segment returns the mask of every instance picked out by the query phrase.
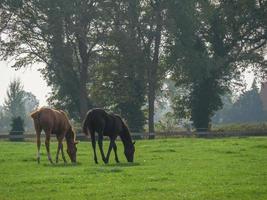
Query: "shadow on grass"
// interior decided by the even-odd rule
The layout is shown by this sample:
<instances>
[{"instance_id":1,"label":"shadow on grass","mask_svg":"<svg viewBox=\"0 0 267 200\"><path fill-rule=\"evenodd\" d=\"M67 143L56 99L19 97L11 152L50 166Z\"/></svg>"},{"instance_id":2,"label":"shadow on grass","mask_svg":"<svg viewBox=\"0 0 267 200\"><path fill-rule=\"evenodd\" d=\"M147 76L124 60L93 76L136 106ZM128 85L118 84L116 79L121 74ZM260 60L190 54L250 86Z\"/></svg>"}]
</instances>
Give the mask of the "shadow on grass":
<instances>
[{"instance_id":1,"label":"shadow on grass","mask_svg":"<svg viewBox=\"0 0 267 200\"><path fill-rule=\"evenodd\" d=\"M22 162L36 162L37 164L37 160L34 158L24 158L23 157Z\"/></svg>"},{"instance_id":2,"label":"shadow on grass","mask_svg":"<svg viewBox=\"0 0 267 200\"><path fill-rule=\"evenodd\" d=\"M263 149L267 148L267 145L261 144L257 145L252 146L252 148L258 148Z\"/></svg>"},{"instance_id":3,"label":"shadow on grass","mask_svg":"<svg viewBox=\"0 0 267 200\"><path fill-rule=\"evenodd\" d=\"M133 167L142 165L138 162L133 162L135 163L118 163L106 164L101 167L123 167L121 168L128 167Z\"/></svg>"},{"instance_id":4,"label":"shadow on grass","mask_svg":"<svg viewBox=\"0 0 267 200\"><path fill-rule=\"evenodd\" d=\"M171 152L176 152L176 150L174 149L157 149L159 150L154 150L149 152L156 153L163 153L168 152L166 153Z\"/></svg>"},{"instance_id":5,"label":"shadow on grass","mask_svg":"<svg viewBox=\"0 0 267 200\"><path fill-rule=\"evenodd\" d=\"M43 166L48 167L56 168L60 168L63 167L61 168L66 167L77 167L81 165L81 164L82 163L78 162L74 164L70 162L66 163L66 164L62 162L58 163L52 163L54 164L46 163L42 164Z\"/></svg>"}]
</instances>

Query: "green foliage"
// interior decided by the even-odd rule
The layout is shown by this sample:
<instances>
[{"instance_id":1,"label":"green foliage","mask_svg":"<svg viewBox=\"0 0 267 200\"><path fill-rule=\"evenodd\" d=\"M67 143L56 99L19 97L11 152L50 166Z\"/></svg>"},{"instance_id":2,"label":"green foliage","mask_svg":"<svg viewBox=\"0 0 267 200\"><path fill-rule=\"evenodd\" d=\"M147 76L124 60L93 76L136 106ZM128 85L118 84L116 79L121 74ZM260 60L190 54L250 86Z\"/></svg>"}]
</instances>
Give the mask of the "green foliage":
<instances>
[{"instance_id":1,"label":"green foliage","mask_svg":"<svg viewBox=\"0 0 267 200\"><path fill-rule=\"evenodd\" d=\"M122 1L120 6L115 2L110 5L110 12L114 12L114 22L122 25L120 26L114 25L114 26L109 36L108 45L114 47L113 49L102 54L101 62L94 66L91 78L93 84L89 89L94 104L98 107L103 107L120 114L126 120L131 131L142 131L145 122L145 118L142 109L145 103L146 83L146 71L140 41L138 41L138 33L136 29L137 23L136 18L140 11L137 2L132 2Z\"/></svg>"},{"instance_id":2,"label":"green foliage","mask_svg":"<svg viewBox=\"0 0 267 200\"><path fill-rule=\"evenodd\" d=\"M202 1L192 0L190 1L169 1L168 6L168 14L171 19L168 28L170 35L168 39L169 48L168 49L168 61L170 66L173 70L173 78L176 82L178 86L183 88L188 92L181 95L177 102L182 104L177 107L182 110L189 110L192 119L197 130L206 130L208 127L214 112L222 106L221 96L231 89L234 80L240 81L240 72L253 63L254 70L264 71L267 65L260 50L266 44L266 40L264 31L266 26L263 22L263 12L266 7L265 3L258 5L256 1L249 1L245 3L241 0L234 3L227 1L217 1L217 3L210 1Z\"/></svg>"},{"instance_id":3,"label":"green foliage","mask_svg":"<svg viewBox=\"0 0 267 200\"><path fill-rule=\"evenodd\" d=\"M12 118L11 125L11 129L9 134L12 136L13 135L23 135L24 131L24 122L22 118L20 117L14 117L16 118ZM23 141L23 138L10 138L11 141Z\"/></svg>"},{"instance_id":4,"label":"green foliage","mask_svg":"<svg viewBox=\"0 0 267 200\"><path fill-rule=\"evenodd\" d=\"M95 165L93 159L93 152L87 142L79 142L77 155L78 163L74 165L68 164L64 165L62 159L59 164L51 165L47 159L45 145L41 145L41 162L38 166L35 158L36 144L27 142L20 143L0 142L1 177L0 186L0 199L69 199L73 200L77 199L127 199L131 200L142 199L186 199L197 200L218 199L222 200L253 199L267 199L266 159L267 151L267 137L262 137L214 139L210 140L189 138L185 139L167 139L150 141L146 140L136 142L136 159L134 164L127 164L123 154L123 145L118 141L118 153L121 163L116 165L113 152L111 156L111 163L107 165L102 164ZM53 158L56 153L57 143L53 142L50 147ZM104 142L106 148L109 144ZM13 176L19 171L19 175Z\"/></svg>"},{"instance_id":5,"label":"green foliage","mask_svg":"<svg viewBox=\"0 0 267 200\"><path fill-rule=\"evenodd\" d=\"M162 85L167 73L175 81L176 87L183 92L172 98L174 112L180 117L191 118L198 130L208 128L212 117L216 111L222 107L221 97L233 87L236 82L240 82L242 71L248 67L262 74L266 69L267 63L263 56L263 51L266 46L266 1L250 0L227 1L223 0L214 1L194 0L129 0L107 1L64 0L10 1L5 0L0 2L0 58L5 59L14 58L14 68L20 68L39 62L45 63L45 67L42 72L52 90L49 102L53 107L60 108L68 111L71 117L81 121L88 109L93 106L101 106L120 113L126 119L131 127L137 130L142 130L145 120L143 108L147 106L149 126L149 131L153 133L153 128L156 96Z\"/></svg>"}]
</instances>

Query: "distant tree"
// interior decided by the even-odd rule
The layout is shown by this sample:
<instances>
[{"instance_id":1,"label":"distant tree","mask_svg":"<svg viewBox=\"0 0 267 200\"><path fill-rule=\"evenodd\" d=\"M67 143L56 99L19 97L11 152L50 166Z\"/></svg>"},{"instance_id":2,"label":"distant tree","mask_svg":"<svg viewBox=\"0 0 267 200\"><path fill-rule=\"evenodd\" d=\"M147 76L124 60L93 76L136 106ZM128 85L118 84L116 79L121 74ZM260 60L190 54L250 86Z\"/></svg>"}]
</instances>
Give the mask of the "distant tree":
<instances>
[{"instance_id":1,"label":"distant tree","mask_svg":"<svg viewBox=\"0 0 267 200\"><path fill-rule=\"evenodd\" d=\"M23 135L24 131L24 122L22 118L20 117L14 117L13 119L12 117L11 124L11 128L10 133L11 137L13 135ZM12 141L21 141L24 139L22 138L11 138Z\"/></svg>"},{"instance_id":2,"label":"distant tree","mask_svg":"<svg viewBox=\"0 0 267 200\"><path fill-rule=\"evenodd\" d=\"M7 96L4 102L4 107L3 105L6 114L7 114L9 119L20 117L22 118L20 119L24 119L26 114L25 109L25 93L23 89L23 86L20 80L18 79L14 79L16 80L11 81L8 87L7 92Z\"/></svg>"},{"instance_id":3,"label":"distant tree","mask_svg":"<svg viewBox=\"0 0 267 200\"><path fill-rule=\"evenodd\" d=\"M228 111L227 115L225 117L224 122L230 123L249 122L265 122L267 119L267 113L264 111L262 102L259 93L259 91L256 85L256 82L254 81L252 88L248 91L241 95L237 101L233 104L232 109Z\"/></svg>"},{"instance_id":4,"label":"distant tree","mask_svg":"<svg viewBox=\"0 0 267 200\"><path fill-rule=\"evenodd\" d=\"M7 111L5 111L3 106L0 106L0 132L6 133L9 129L10 127L10 119L6 112Z\"/></svg>"},{"instance_id":5,"label":"distant tree","mask_svg":"<svg viewBox=\"0 0 267 200\"><path fill-rule=\"evenodd\" d=\"M4 131L5 122L4 121L4 110L2 106L0 106L0 131Z\"/></svg>"},{"instance_id":6,"label":"distant tree","mask_svg":"<svg viewBox=\"0 0 267 200\"><path fill-rule=\"evenodd\" d=\"M225 123L227 121L231 122L228 119L229 115L228 115L231 110L233 107L234 102L233 99L232 95L229 93L228 93L222 97L222 100L223 106L221 110L218 110L212 118L212 122L217 124L221 123Z\"/></svg>"},{"instance_id":7,"label":"distant tree","mask_svg":"<svg viewBox=\"0 0 267 200\"><path fill-rule=\"evenodd\" d=\"M7 96L5 100L4 104L1 110L0 111L0 124L4 124L0 127L4 131L6 131L9 126L10 122L11 124L12 119L19 117L24 121L25 127L27 129L32 129L33 125L32 120L29 115L29 113L38 108L39 104L39 102L35 95L34 96L31 92L27 92L23 89L23 85L19 79L15 79L15 80L11 82L8 88L7 92Z\"/></svg>"},{"instance_id":8,"label":"distant tree","mask_svg":"<svg viewBox=\"0 0 267 200\"><path fill-rule=\"evenodd\" d=\"M25 123L25 128L30 129L34 128L33 127L33 124L32 119L29 114L33 111L37 109L39 105L39 101L36 97L35 95L30 92L28 92L24 91L24 103L26 115L24 125Z\"/></svg>"}]
</instances>

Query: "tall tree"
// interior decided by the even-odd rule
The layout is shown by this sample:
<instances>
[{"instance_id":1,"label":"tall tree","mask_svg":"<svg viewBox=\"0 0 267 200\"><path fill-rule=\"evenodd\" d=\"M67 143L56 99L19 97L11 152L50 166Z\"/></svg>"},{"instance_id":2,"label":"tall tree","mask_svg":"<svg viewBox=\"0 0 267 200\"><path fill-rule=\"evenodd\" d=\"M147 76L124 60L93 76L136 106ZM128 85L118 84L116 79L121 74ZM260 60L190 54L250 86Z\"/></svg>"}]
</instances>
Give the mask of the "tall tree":
<instances>
[{"instance_id":1,"label":"tall tree","mask_svg":"<svg viewBox=\"0 0 267 200\"><path fill-rule=\"evenodd\" d=\"M116 109L120 111L126 118L131 126L137 130L141 130L140 127L143 124L144 116L141 109L144 104L145 96L147 96L149 132L154 133L154 106L156 95L156 90L160 87L159 79L160 65L161 41L163 29L163 1L120 0L110 3L109 15L111 16L111 32L109 36L109 41L107 46L112 46L113 50L105 54L99 69L102 73L102 79L98 74L95 78L99 84L94 85L94 91L99 94L99 90L95 89L107 88L105 102L110 102L113 96L113 105L116 105ZM108 70L113 73L107 73ZM101 94L102 98L104 93Z\"/></svg>"},{"instance_id":2,"label":"tall tree","mask_svg":"<svg viewBox=\"0 0 267 200\"><path fill-rule=\"evenodd\" d=\"M52 96L49 100L53 105L66 108L71 113L73 117L82 118L85 114L90 103L87 90L88 76L91 66L101 46L101 42L105 34L106 29L102 19L103 15L103 5L102 1L93 0L91 1L78 0L74 1L52 0L36 1L2 1L0 5L1 19L2 21L0 30L1 32L1 57L6 59L12 57L17 58L14 67L19 68L37 62L42 62L46 63L46 67L43 71L44 75L52 89Z\"/></svg>"},{"instance_id":3,"label":"tall tree","mask_svg":"<svg viewBox=\"0 0 267 200\"><path fill-rule=\"evenodd\" d=\"M182 86L188 90L188 94L181 98L183 107L190 110L191 117L197 130L206 130L209 126L210 120L215 111L222 107L221 96L227 92L234 80L239 80L241 71L250 65L254 65L254 69L265 71L266 65L261 49L266 47L266 21L265 24L263 18L266 8L266 2L253 0L243 1L202 1L198 0L182 1L175 1L173 0L168 2L168 13L171 19L169 26L169 59L174 71L173 77L178 85Z\"/></svg>"}]
</instances>

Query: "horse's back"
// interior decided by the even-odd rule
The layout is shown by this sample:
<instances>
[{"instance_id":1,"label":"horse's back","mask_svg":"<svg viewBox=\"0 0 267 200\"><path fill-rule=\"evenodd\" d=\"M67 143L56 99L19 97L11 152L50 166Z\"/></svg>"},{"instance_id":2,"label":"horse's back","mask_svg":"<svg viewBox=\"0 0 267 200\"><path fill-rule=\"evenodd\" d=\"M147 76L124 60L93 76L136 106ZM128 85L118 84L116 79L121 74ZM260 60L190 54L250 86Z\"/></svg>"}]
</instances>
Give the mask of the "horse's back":
<instances>
[{"instance_id":1,"label":"horse's back","mask_svg":"<svg viewBox=\"0 0 267 200\"><path fill-rule=\"evenodd\" d=\"M35 116L38 112L38 118L39 119L34 121L38 121L40 127L45 131L50 131L53 133L55 133L61 131L67 131L70 125L68 119L66 115L63 111L59 111L54 109L46 108L40 108L39 110L34 113L36 113ZM32 117L34 117L33 115Z\"/></svg>"},{"instance_id":2,"label":"horse's back","mask_svg":"<svg viewBox=\"0 0 267 200\"><path fill-rule=\"evenodd\" d=\"M102 109L97 108L89 111L87 115L87 122L86 122L91 132L92 131L101 132L106 136L115 135L113 134L118 134L122 128L121 119L118 115L114 114L110 114L106 112L106 111Z\"/></svg>"}]
</instances>

